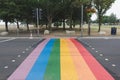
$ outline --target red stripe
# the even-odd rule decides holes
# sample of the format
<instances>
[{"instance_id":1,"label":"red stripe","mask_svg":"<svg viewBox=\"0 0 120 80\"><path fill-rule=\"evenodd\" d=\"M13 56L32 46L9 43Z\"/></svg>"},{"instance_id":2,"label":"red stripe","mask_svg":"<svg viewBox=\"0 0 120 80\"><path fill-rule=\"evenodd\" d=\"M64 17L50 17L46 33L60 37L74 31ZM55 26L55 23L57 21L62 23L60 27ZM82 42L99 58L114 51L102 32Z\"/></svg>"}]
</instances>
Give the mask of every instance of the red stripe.
<instances>
[{"instance_id":1,"label":"red stripe","mask_svg":"<svg viewBox=\"0 0 120 80\"><path fill-rule=\"evenodd\" d=\"M77 41L73 39L70 40L75 44L75 45L83 57L86 62L93 73L97 79L98 80L115 80L102 66L90 53L90 52L87 51L82 45L82 44ZM87 78L87 75L86 76Z\"/></svg>"}]
</instances>

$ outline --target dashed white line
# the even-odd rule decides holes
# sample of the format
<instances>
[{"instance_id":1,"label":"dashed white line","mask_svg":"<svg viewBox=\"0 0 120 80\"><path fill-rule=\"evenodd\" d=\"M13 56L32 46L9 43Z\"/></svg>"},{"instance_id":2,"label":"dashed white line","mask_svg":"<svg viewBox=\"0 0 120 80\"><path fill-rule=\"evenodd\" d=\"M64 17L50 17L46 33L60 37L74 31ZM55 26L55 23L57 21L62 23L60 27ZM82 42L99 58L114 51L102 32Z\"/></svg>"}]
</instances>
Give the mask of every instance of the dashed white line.
<instances>
[{"instance_id":1,"label":"dashed white line","mask_svg":"<svg viewBox=\"0 0 120 80\"><path fill-rule=\"evenodd\" d=\"M27 51L30 49L26 48L26 52Z\"/></svg>"},{"instance_id":2,"label":"dashed white line","mask_svg":"<svg viewBox=\"0 0 120 80\"><path fill-rule=\"evenodd\" d=\"M15 61L16 60L12 60L13 64Z\"/></svg>"},{"instance_id":3,"label":"dashed white line","mask_svg":"<svg viewBox=\"0 0 120 80\"><path fill-rule=\"evenodd\" d=\"M19 57L21 57L21 55L16 56Z\"/></svg>"},{"instance_id":4,"label":"dashed white line","mask_svg":"<svg viewBox=\"0 0 120 80\"><path fill-rule=\"evenodd\" d=\"M103 56L103 54L100 54L100 56Z\"/></svg>"},{"instance_id":5,"label":"dashed white line","mask_svg":"<svg viewBox=\"0 0 120 80\"><path fill-rule=\"evenodd\" d=\"M17 38L11 38L6 40L0 41L0 43L1 43L9 41L16 39Z\"/></svg>"},{"instance_id":6,"label":"dashed white line","mask_svg":"<svg viewBox=\"0 0 120 80\"><path fill-rule=\"evenodd\" d=\"M98 52L97 50L96 53Z\"/></svg>"},{"instance_id":7,"label":"dashed white line","mask_svg":"<svg viewBox=\"0 0 120 80\"><path fill-rule=\"evenodd\" d=\"M25 51L21 52L24 53L25 53Z\"/></svg>"},{"instance_id":8,"label":"dashed white line","mask_svg":"<svg viewBox=\"0 0 120 80\"><path fill-rule=\"evenodd\" d=\"M117 65L113 64L111 65L114 67Z\"/></svg>"},{"instance_id":9,"label":"dashed white line","mask_svg":"<svg viewBox=\"0 0 120 80\"><path fill-rule=\"evenodd\" d=\"M109 59L107 58L104 59L107 61L109 61Z\"/></svg>"},{"instance_id":10,"label":"dashed white line","mask_svg":"<svg viewBox=\"0 0 120 80\"><path fill-rule=\"evenodd\" d=\"M9 66L4 66L5 69L9 68L7 67Z\"/></svg>"}]
</instances>

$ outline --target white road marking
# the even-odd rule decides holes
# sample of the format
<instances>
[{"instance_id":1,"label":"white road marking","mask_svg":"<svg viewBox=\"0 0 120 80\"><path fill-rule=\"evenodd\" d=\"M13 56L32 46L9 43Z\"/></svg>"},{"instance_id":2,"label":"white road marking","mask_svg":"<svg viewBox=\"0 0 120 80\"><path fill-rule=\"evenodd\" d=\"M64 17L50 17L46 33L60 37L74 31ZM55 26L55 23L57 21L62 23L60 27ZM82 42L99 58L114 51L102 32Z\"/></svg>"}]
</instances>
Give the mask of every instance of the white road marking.
<instances>
[{"instance_id":1,"label":"white road marking","mask_svg":"<svg viewBox=\"0 0 120 80\"><path fill-rule=\"evenodd\" d=\"M27 51L30 49L26 48L26 52Z\"/></svg>"},{"instance_id":2,"label":"white road marking","mask_svg":"<svg viewBox=\"0 0 120 80\"><path fill-rule=\"evenodd\" d=\"M109 59L105 58L106 61L109 61Z\"/></svg>"},{"instance_id":3,"label":"white road marking","mask_svg":"<svg viewBox=\"0 0 120 80\"><path fill-rule=\"evenodd\" d=\"M24 53L25 53L25 51L21 52Z\"/></svg>"},{"instance_id":4,"label":"white road marking","mask_svg":"<svg viewBox=\"0 0 120 80\"><path fill-rule=\"evenodd\" d=\"M21 55L18 55L18 57L21 57Z\"/></svg>"},{"instance_id":5,"label":"white road marking","mask_svg":"<svg viewBox=\"0 0 120 80\"><path fill-rule=\"evenodd\" d=\"M4 66L5 69L9 68L7 67L9 66Z\"/></svg>"},{"instance_id":6,"label":"white road marking","mask_svg":"<svg viewBox=\"0 0 120 80\"><path fill-rule=\"evenodd\" d=\"M103 38L106 39L110 39L107 37Z\"/></svg>"},{"instance_id":7,"label":"white road marking","mask_svg":"<svg viewBox=\"0 0 120 80\"><path fill-rule=\"evenodd\" d=\"M97 50L96 53L98 52Z\"/></svg>"},{"instance_id":8,"label":"white road marking","mask_svg":"<svg viewBox=\"0 0 120 80\"><path fill-rule=\"evenodd\" d=\"M12 60L13 64L15 61L16 60Z\"/></svg>"},{"instance_id":9,"label":"white road marking","mask_svg":"<svg viewBox=\"0 0 120 80\"><path fill-rule=\"evenodd\" d=\"M103 56L103 54L100 54L100 56Z\"/></svg>"},{"instance_id":10,"label":"white road marking","mask_svg":"<svg viewBox=\"0 0 120 80\"><path fill-rule=\"evenodd\" d=\"M114 67L117 65L113 64L111 65Z\"/></svg>"},{"instance_id":11,"label":"white road marking","mask_svg":"<svg viewBox=\"0 0 120 80\"><path fill-rule=\"evenodd\" d=\"M11 41L17 38L11 38L6 40L0 41L0 43Z\"/></svg>"}]
</instances>

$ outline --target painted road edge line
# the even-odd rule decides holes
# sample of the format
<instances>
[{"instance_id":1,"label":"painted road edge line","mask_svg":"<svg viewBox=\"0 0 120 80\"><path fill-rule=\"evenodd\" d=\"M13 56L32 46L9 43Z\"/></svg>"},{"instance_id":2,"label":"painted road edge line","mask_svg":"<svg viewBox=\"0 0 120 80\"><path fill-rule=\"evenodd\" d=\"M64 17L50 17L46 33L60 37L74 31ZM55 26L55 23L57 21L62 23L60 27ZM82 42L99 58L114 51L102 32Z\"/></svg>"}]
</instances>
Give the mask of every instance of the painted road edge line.
<instances>
[{"instance_id":1,"label":"painted road edge line","mask_svg":"<svg viewBox=\"0 0 120 80\"><path fill-rule=\"evenodd\" d=\"M11 41L17 39L15 38L11 38L9 39L0 41L0 43Z\"/></svg>"}]
</instances>

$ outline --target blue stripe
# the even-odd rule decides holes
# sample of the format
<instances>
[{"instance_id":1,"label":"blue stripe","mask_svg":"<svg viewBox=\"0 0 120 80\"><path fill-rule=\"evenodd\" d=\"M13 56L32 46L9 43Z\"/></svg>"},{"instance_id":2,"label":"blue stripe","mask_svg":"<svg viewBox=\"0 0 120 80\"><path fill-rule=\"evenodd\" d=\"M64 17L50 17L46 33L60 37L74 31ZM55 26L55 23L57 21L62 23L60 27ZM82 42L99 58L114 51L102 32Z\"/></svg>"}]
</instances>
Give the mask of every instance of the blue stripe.
<instances>
[{"instance_id":1,"label":"blue stripe","mask_svg":"<svg viewBox=\"0 0 120 80\"><path fill-rule=\"evenodd\" d=\"M26 80L43 80L44 74L46 69L47 63L48 65L48 60L50 56L51 51L55 40L53 39L51 39L47 44L39 56L31 70L26 78Z\"/></svg>"}]
</instances>

